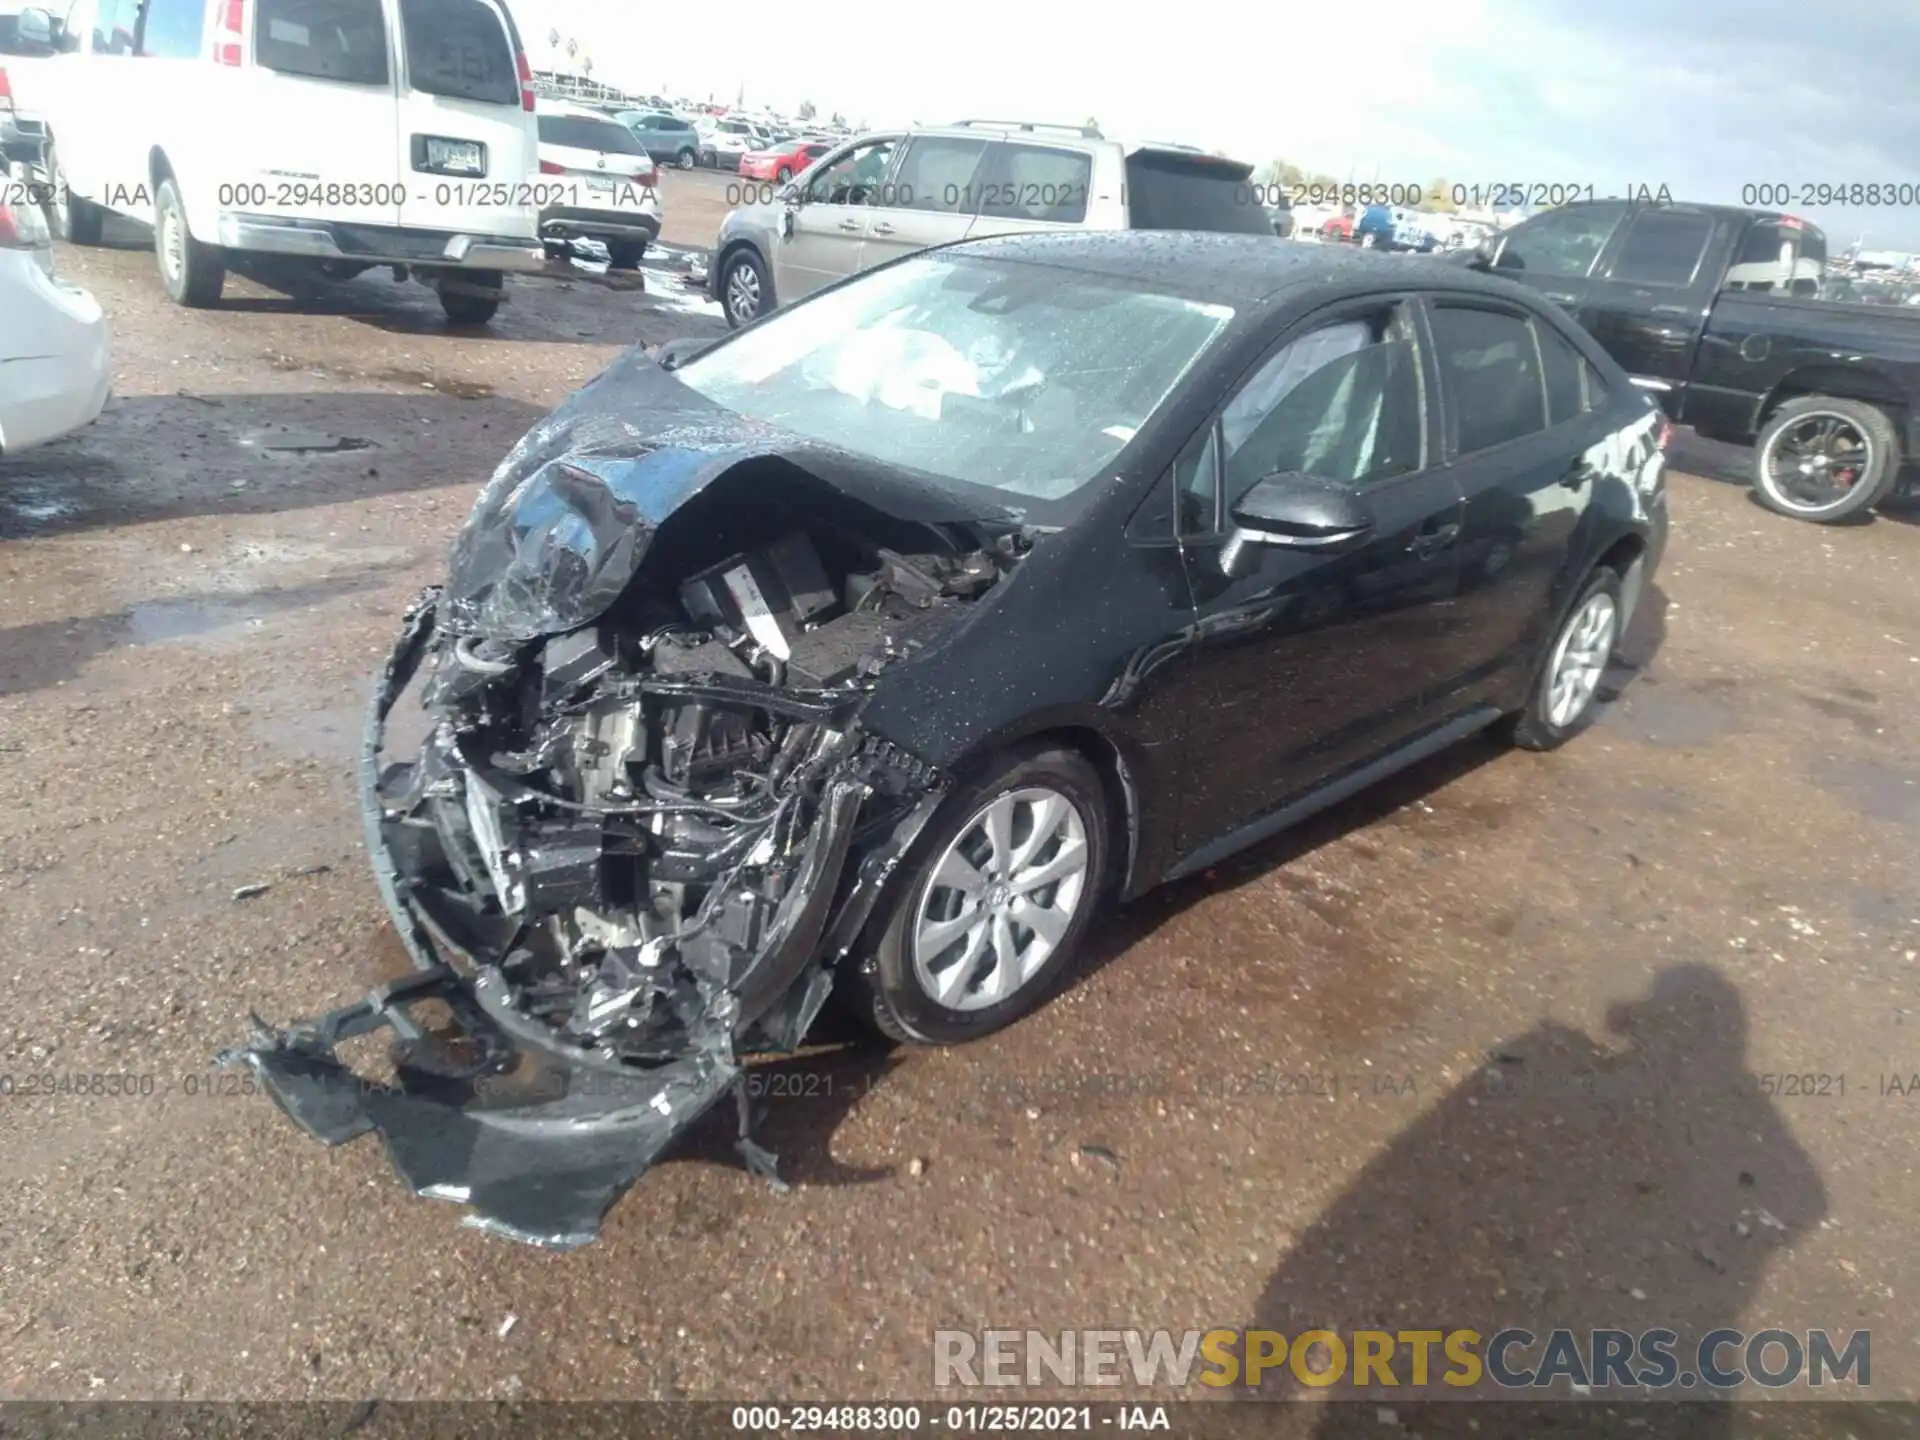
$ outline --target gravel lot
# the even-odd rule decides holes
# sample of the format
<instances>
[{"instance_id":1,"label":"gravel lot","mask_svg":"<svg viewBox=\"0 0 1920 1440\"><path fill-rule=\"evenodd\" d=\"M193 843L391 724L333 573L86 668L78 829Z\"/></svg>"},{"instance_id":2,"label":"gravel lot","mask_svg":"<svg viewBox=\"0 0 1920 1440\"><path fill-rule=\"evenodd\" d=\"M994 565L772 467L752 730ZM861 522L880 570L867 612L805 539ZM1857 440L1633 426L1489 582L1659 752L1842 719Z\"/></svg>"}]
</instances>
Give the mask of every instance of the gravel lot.
<instances>
[{"instance_id":1,"label":"gravel lot","mask_svg":"<svg viewBox=\"0 0 1920 1440\"><path fill-rule=\"evenodd\" d=\"M1739 454L1690 442L1675 486L1673 547L1599 727L1550 758L1471 745L1228 865L1136 904L1101 931L1085 974L1054 1004L1005 1035L959 1051L906 1053L831 1034L772 1108L766 1135L796 1189L779 1197L733 1164L725 1116L698 1131L614 1209L599 1245L550 1255L457 1229L455 1210L406 1195L372 1141L323 1151L257 1099L205 1093L212 1052L244 1034L250 1009L279 1021L332 1005L403 965L364 866L351 773L361 705L405 599L436 577L477 485L521 431L630 344L718 330L716 308L672 285L670 254L636 293L582 280L521 284L491 331L450 334L430 291L367 278L300 301L239 281L217 313L171 308L137 248L59 253L114 317L118 398L91 431L0 467L0 908L9 938L0 1073L151 1075L152 1095L0 1098L0 1398L928 1397L933 1327L1353 1325L1872 1328L1876 1394L1920 1399L1920 1255L1913 1216L1920 1098L1882 1092L1920 1070L1914 984L1920 941L1920 773L1910 716L1920 704L1919 516L1824 530L1767 515L1737 485ZM709 240L724 206L724 177L668 175L669 242ZM1819 1094L1768 1095L1768 1075L1835 1076Z\"/></svg>"}]
</instances>

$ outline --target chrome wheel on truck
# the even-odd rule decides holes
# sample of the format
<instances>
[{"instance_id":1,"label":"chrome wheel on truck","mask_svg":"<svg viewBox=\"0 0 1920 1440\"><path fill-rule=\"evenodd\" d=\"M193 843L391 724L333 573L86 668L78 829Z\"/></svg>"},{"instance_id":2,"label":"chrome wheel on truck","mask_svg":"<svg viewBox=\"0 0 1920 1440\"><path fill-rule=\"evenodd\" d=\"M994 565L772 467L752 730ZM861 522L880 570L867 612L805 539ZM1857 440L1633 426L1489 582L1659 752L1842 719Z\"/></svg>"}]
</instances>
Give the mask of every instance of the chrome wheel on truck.
<instances>
[{"instance_id":1,"label":"chrome wheel on truck","mask_svg":"<svg viewBox=\"0 0 1920 1440\"><path fill-rule=\"evenodd\" d=\"M1756 496L1770 508L1794 518L1829 524L1859 514L1881 501L1898 481L1900 458L1897 432L1889 415L1867 402L1810 395L1786 403L1770 418L1757 439L1755 475Z\"/></svg>"}]
</instances>

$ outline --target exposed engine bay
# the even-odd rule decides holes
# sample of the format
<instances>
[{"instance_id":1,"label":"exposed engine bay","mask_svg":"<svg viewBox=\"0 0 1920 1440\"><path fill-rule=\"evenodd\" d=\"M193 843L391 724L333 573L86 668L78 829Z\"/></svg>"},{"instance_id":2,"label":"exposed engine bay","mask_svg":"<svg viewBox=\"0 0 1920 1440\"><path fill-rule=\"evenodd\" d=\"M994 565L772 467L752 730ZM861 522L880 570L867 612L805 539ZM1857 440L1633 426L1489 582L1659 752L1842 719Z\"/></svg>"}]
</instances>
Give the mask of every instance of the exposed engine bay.
<instances>
[{"instance_id":1,"label":"exposed engine bay","mask_svg":"<svg viewBox=\"0 0 1920 1440\"><path fill-rule=\"evenodd\" d=\"M255 1030L219 1060L248 1067L269 1097L311 1137L336 1145L374 1131L415 1193L468 1206L467 1224L547 1247L590 1242L608 1208L677 1136L731 1090L739 1106L738 1153L778 1185L773 1157L753 1142L743 1063L799 1047L895 870L946 794L946 777L861 724L870 702L891 684L917 685L915 704L937 703L940 644L988 607L1030 553L1034 531L992 498L756 422L708 401L636 349L522 437L486 484L453 547L447 580L410 606L370 702L358 773L373 877L417 972L313 1019ZM343 1042L389 1034L393 1079L372 1079L341 1057Z\"/></svg>"},{"instance_id":2,"label":"exposed engine bay","mask_svg":"<svg viewBox=\"0 0 1920 1440\"><path fill-rule=\"evenodd\" d=\"M567 1044L606 1058L648 1063L683 1053L725 989L748 1025L779 1000L794 978L780 952L797 943L816 949L855 830L916 800L939 782L926 767L861 732L855 718L869 682L889 665L927 646L1019 558L1014 542L965 554L906 554L838 530L795 529L696 569L669 589L642 589L592 626L524 645L444 635L429 655L428 709L441 718L418 767L396 767L381 783L389 849L428 919L464 952L497 969L508 1005Z\"/></svg>"}]
</instances>

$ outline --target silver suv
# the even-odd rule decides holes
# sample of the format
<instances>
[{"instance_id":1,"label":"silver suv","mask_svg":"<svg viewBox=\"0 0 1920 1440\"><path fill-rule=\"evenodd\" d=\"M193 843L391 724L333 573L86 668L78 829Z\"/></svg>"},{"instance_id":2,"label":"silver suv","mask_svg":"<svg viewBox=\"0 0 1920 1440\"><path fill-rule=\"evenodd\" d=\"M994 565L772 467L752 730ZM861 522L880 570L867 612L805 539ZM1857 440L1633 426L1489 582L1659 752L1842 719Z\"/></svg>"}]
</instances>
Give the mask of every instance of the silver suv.
<instances>
[{"instance_id":1,"label":"silver suv","mask_svg":"<svg viewBox=\"0 0 1920 1440\"><path fill-rule=\"evenodd\" d=\"M1126 145L1087 127L976 119L900 132L864 134L825 154L787 186L768 186L764 200L735 207L721 225L709 266L708 286L734 328L853 274L927 247L991 235L1067 229L1193 230L1275 235L1249 165L1173 144Z\"/></svg>"}]
</instances>

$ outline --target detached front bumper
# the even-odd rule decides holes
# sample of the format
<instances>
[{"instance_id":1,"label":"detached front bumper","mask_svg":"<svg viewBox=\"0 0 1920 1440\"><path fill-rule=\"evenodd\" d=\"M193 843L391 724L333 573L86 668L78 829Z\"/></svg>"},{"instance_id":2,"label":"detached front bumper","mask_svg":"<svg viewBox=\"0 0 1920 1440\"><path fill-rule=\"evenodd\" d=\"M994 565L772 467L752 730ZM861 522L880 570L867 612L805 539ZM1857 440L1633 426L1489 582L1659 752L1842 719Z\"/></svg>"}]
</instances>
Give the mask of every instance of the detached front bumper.
<instances>
[{"instance_id":1,"label":"detached front bumper","mask_svg":"<svg viewBox=\"0 0 1920 1440\"><path fill-rule=\"evenodd\" d=\"M399 641L377 682L367 717L360 768L365 835L378 887L418 972L316 1019L276 1029L257 1019L247 1043L217 1056L219 1063L246 1066L272 1101L308 1135L331 1146L377 1131L398 1174L417 1194L470 1206L465 1224L525 1242L564 1249L595 1239L604 1214L672 1142L733 1088L740 1106L738 1149L748 1168L778 1182L773 1157L750 1140L741 1054L790 1052L800 1044L832 988L827 960L847 952L898 859L930 816L936 796L926 796L850 865L857 816L872 787L852 770L830 777L787 895L769 917L756 950L736 953L732 968L690 961L687 976L699 1002L673 1052L636 1064L564 1042L551 1026L517 1008L503 971L485 957L512 943L515 922L466 903L516 883L500 837L469 830L460 817L502 799L483 776L445 768L446 751L430 741L417 766L382 766L383 739L391 707L420 667L434 637L438 593L429 590L407 613ZM392 1080L365 1080L340 1059L341 1042L386 1031L392 1035ZM450 893L440 864L433 880L421 879L421 845L472 878L475 896ZM435 794L429 826L394 794L396 775ZM452 1020L431 1031L414 1008L435 1001Z\"/></svg>"}]
</instances>

